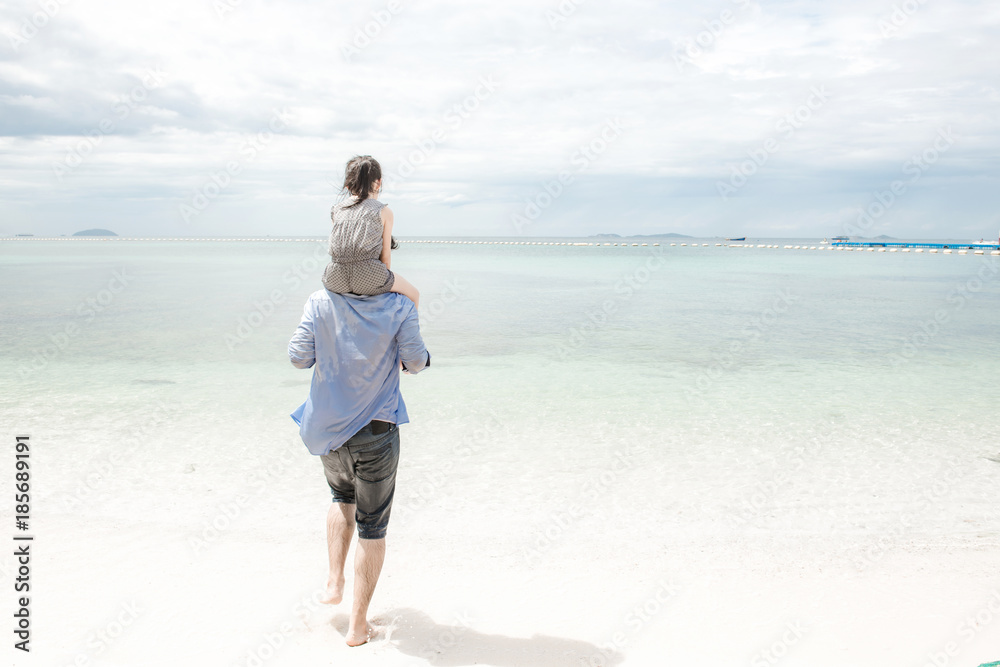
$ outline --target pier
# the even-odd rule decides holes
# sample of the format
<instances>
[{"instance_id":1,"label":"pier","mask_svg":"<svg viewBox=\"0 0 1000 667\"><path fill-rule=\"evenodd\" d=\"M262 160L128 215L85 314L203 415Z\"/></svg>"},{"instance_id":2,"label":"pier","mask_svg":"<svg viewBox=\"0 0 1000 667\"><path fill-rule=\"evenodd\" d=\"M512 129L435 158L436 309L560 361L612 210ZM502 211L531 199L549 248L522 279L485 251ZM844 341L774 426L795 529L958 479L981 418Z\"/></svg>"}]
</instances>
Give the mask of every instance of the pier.
<instances>
[{"instance_id":1,"label":"pier","mask_svg":"<svg viewBox=\"0 0 1000 667\"><path fill-rule=\"evenodd\" d=\"M833 241L830 245L834 247L863 248L916 248L946 250L944 249L987 250L991 251L1000 250L1000 243L985 242L981 243L973 242L956 242L952 243L934 242L879 241L860 241L856 242L848 241Z\"/></svg>"},{"instance_id":2,"label":"pier","mask_svg":"<svg viewBox=\"0 0 1000 667\"><path fill-rule=\"evenodd\" d=\"M649 247L710 248L807 250L812 251L845 251L891 253L916 253L1000 256L1000 243L956 242L860 241L841 241L792 244L745 242L707 242L703 239L689 239L685 241L632 241L626 238L615 241L550 241L483 239L449 239L445 238L415 239L401 239L397 241L401 244L507 245L638 248ZM123 237L43 237L19 235L0 238L0 242L35 242L54 241L98 243L135 242L271 242L326 243L327 237Z\"/></svg>"}]
</instances>

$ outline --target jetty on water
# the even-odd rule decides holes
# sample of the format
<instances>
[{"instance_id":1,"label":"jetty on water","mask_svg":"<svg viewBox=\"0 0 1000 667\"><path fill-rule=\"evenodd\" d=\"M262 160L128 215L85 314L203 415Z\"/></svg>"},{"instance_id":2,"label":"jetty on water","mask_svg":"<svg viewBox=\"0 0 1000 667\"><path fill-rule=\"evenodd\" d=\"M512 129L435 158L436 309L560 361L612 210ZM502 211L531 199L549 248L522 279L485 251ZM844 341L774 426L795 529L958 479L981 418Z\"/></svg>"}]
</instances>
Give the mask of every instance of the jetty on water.
<instances>
[{"instance_id":1,"label":"jetty on water","mask_svg":"<svg viewBox=\"0 0 1000 667\"><path fill-rule=\"evenodd\" d=\"M862 248L913 248L936 249L942 250L947 249L984 250L1000 250L1000 243L982 242L918 242L896 241L834 241L829 244L835 247Z\"/></svg>"},{"instance_id":2,"label":"jetty on water","mask_svg":"<svg viewBox=\"0 0 1000 667\"><path fill-rule=\"evenodd\" d=\"M696 248L742 248L826 251L886 252L891 253L967 254L1000 256L1000 243L951 242L861 241L841 241L792 244L770 243L708 243L701 239L690 238L686 241L639 242L623 239L616 242L606 241L540 241L485 239L401 239L397 241L402 244L512 245L598 247L658 247L662 246ZM82 237L9 237L0 237L0 241L31 242L47 241L120 243L133 241L140 242L287 242L326 243L326 237L250 237L242 238L220 237L102 237L98 236Z\"/></svg>"}]
</instances>

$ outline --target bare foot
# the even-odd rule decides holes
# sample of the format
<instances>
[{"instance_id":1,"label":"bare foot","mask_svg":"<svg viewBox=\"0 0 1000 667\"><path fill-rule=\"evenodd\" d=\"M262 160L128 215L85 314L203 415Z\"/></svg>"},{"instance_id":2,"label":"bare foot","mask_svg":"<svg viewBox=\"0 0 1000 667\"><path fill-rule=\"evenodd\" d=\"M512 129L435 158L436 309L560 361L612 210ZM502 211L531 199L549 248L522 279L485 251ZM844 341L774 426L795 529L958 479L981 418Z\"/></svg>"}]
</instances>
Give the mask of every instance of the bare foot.
<instances>
[{"instance_id":1,"label":"bare foot","mask_svg":"<svg viewBox=\"0 0 1000 667\"><path fill-rule=\"evenodd\" d=\"M321 603L334 605L338 604L342 601L345 584L345 579L342 575L338 580L332 583L328 583L326 590L320 600Z\"/></svg>"},{"instance_id":2,"label":"bare foot","mask_svg":"<svg viewBox=\"0 0 1000 667\"><path fill-rule=\"evenodd\" d=\"M371 626L365 621L363 628L357 629L352 626L348 631L346 638L346 642L348 646L354 647L362 645L366 643L372 638L373 632Z\"/></svg>"}]
</instances>

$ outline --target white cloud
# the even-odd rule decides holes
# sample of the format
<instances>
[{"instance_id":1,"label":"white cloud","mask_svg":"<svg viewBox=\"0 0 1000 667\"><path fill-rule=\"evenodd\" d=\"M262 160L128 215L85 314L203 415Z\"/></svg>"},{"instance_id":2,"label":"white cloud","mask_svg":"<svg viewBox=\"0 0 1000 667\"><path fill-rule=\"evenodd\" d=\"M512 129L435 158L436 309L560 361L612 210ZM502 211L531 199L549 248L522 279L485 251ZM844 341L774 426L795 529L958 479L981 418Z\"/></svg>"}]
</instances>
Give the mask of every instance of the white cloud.
<instances>
[{"instance_id":1,"label":"white cloud","mask_svg":"<svg viewBox=\"0 0 1000 667\"><path fill-rule=\"evenodd\" d=\"M265 3L261 0L185 0L167 5L95 0L88 3L65 2L24 44L12 40L0 59L0 194L7 210L0 232L71 233L96 219L124 234L323 234L336 180L351 154L373 153L390 173L408 172L384 196L396 208L399 234L512 234L511 218L595 138L609 119L620 118L626 128L524 231L531 234L680 232L829 235L896 177L909 157L925 149L940 128L952 127L955 144L881 221L876 232L991 235L997 221L998 73L995 64L1000 11L988 3L732 2L688 6L634 0L610 4L582 2L552 28L550 19L560 2L467 3L459 2ZM240 162L240 174L192 221L184 222L178 209L232 159ZM716 186L771 139L779 145L731 198L721 200ZM40 5L8 2L0 14L0 32L17 36ZM240 153L278 109L292 120L249 158ZM789 129L781 120L801 109L819 85L830 97ZM55 169L97 133L101 138L62 179ZM162 83L142 89L144 77L159 68ZM496 91L476 96L484 76L496 81Z\"/></svg>"}]
</instances>

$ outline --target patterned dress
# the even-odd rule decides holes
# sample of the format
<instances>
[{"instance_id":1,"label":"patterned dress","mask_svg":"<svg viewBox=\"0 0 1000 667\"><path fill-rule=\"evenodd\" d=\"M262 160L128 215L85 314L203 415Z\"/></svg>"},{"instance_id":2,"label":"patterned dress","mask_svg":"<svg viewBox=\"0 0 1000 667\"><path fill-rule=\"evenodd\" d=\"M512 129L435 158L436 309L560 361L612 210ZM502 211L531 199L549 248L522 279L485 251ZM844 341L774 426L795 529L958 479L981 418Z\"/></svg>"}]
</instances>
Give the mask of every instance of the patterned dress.
<instances>
[{"instance_id":1,"label":"patterned dress","mask_svg":"<svg viewBox=\"0 0 1000 667\"><path fill-rule=\"evenodd\" d=\"M363 295L376 295L390 291L394 283L394 275L379 259L383 244L383 224L379 213L385 205L377 200L367 199L354 206L348 206L358 200L353 195L331 209L332 228L329 240L329 251L331 262L324 271L323 283L327 290L338 293L351 293Z\"/></svg>"}]
</instances>

